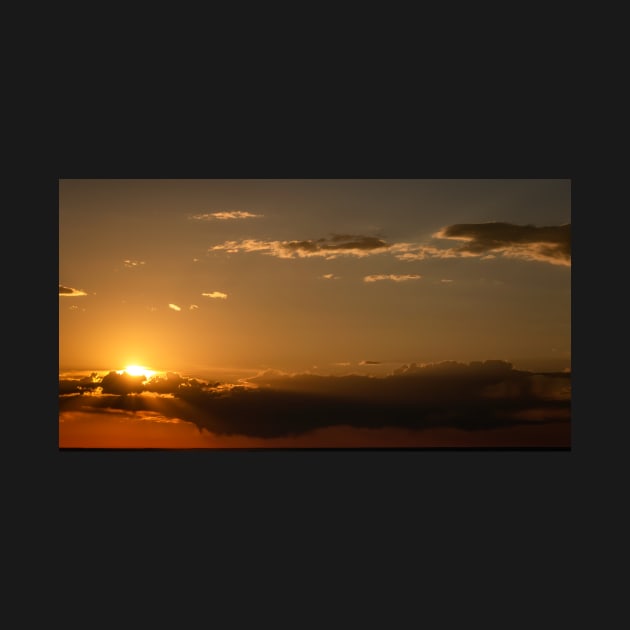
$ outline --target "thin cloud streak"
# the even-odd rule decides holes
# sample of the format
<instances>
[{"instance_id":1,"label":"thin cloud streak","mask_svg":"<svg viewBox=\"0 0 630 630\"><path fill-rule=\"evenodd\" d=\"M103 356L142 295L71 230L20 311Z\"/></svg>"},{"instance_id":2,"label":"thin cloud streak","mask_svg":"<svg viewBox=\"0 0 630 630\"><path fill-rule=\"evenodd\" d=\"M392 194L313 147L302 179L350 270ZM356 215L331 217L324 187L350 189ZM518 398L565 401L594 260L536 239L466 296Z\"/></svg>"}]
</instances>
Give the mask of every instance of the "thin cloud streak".
<instances>
[{"instance_id":1,"label":"thin cloud streak","mask_svg":"<svg viewBox=\"0 0 630 630\"><path fill-rule=\"evenodd\" d=\"M146 264L145 261L140 260L126 259L123 261L123 265L127 268L136 268Z\"/></svg>"},{"instance_id":2,"label":"thin cloud streak","mask_svg":"<svg viewBox=\"0 0 630 630\"><path fill-rule=\"evenodd\" d=\"M261 218L265 215L252 213L245 211L219 211L221 212L199 214L190 216L189 219L206 221L221 220L246 219L249 218Z\"/></svg>"},{"instance_id":3,"label":"thin cloud streak","mask_svg":"<svg viewBox=\"0 0 630 630\"><path fill-rule=\"evenodd\" d=\"M215 291L211 293L201 293L202 296L217 299L227 299L228 295L225 293L217 291Z\"/></svg>"},{"instance_id":4,"label":"thin cloud streak","mask_svg":"<svg viewBox=\"0 0 630 630\"><path fill-rule=\"evenodd\" d=\"M397 283L411 280L420 279L423 277L417 274L374 274L363 277L364 282L370 283L380 281L387 280L392 281Z\"/></svg>"}]
</instances>

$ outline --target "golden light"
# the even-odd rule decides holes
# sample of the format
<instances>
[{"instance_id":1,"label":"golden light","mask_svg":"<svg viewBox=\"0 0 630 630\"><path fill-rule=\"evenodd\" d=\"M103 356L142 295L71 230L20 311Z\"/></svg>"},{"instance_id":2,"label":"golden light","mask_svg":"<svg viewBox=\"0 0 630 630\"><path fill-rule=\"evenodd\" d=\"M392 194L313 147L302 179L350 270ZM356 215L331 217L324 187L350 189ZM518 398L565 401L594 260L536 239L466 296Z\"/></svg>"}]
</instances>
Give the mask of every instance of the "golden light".
<instances>
[{"instance_id":1,"label":"golden light","mask_svg":"<svg viewBox=\"0 0 630 630\"><path fill-rule=\"evenodd\" d=\"M143 376L148 379L154 376L157 372L148 368L144 366L136 365L128 365L123 369L119 373L127 372L126 373L132 376Z\"/></svg>"}]
</instances>

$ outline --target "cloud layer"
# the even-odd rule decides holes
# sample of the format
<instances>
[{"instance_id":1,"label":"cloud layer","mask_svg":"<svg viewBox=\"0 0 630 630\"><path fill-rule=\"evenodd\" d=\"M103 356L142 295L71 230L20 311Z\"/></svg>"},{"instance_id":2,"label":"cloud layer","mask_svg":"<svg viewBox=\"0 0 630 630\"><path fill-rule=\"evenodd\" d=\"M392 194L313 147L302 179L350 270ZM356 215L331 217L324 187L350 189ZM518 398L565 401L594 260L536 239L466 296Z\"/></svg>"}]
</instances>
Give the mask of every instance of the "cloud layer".
<instances>
[{"instance_id":1,"label":"cloud layer","mask_svg":"<svg viewBox=\"0 0 630 630\"><path fill-rule=\"evenodd\" d=\"M262 438L303 435L320 429L350 427L362 429L390 428L424 431L432 429L457 429L471 432L528 425L570 421L570 373L536 373L514 370L511 364L499 360L468 363L447 362L425 366L405 365L386 377L360 375L324 376L309 374L290 375L269 371L236 385L206 382L169 373L149 379L111 372L99 380L97 376L63 380L59 383L60 411L102 411L106 409L159 412L163 417L188 421L216 435L237 435Z\"/></svg>"}]
</instances>

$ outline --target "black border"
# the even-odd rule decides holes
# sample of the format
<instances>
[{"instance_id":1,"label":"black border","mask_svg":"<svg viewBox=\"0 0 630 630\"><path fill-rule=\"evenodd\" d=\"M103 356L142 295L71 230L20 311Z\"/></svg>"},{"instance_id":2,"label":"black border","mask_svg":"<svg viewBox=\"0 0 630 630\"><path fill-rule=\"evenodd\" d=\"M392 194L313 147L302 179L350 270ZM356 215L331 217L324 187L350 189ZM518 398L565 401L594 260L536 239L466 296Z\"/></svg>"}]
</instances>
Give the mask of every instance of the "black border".
<instances>
[{"instance_id":1,"label":"black border","mask_svg":"<svg viewBox=\"0 0 630 630\"><path fill-rule=\"evenodd\" d=\"M46 379L46 396L35 400L40 427L45 427L44 459L36 467L46 472L37 485L47 491L45 502L53 506L57 527L73 530L55 542L71 557L82 554L91 541L112 537L138 565L138 538L158 528L161 542L185 555L182 571L195 564L198 553L223 567L233 565L236 551L246 552L239 566L252 568L251 559L262 556L265 570L288 563L298 572L334 573L338 561L346 562L348 591L366 586L361 574L377 575L378 582L403 582L397 571L443 567L444 574L431 573L430 589L438 579L444 588L488 596L483 564L501 568L506 580L499 592L541 583L561 600L579 551L576 539L590 473L591 426L602 418L589 395L583 350L573 349L573 445L570 451L522 450L424 450L164 452L112 451L67 452L58 450L56 413L58 367L54 350L58 340L53 329L50 384ZM582 274L580 213L589 206L587 185L575 175L576 146L572 128L558 104L540 120L521 110L498 117L496 107L483 115L462 104L428 112L408 107L401 116L396 100L389 109L363 108L360 99L321 111L316 106L287 115L287 106L268 116L268 111L236 105L232 112L214 109L189 116L182 109L141 117L139 104L120 121L101 109L76 120L70 114L57 121L58 150L49 152L36 203L42 209L45 291L55 309L55 242L58 178L481 178L567 178L572 180L572 211L577 229L577 273ZM412 579L404 596L418 602L417 616L422 620L421 599ZM50 347L51 325L41 329L43 347ZM583 317L573 301L573 331L579 335L575 320ZM545 572L551 562L558 580L552 584ZM501 580L496 574L489 579L496 593ZM453 577L459 571L468 576L465 585ZM143 567L154 566L143 555ZM535 587L532 600L541 601Z\"/></svg>"}]
</instances>

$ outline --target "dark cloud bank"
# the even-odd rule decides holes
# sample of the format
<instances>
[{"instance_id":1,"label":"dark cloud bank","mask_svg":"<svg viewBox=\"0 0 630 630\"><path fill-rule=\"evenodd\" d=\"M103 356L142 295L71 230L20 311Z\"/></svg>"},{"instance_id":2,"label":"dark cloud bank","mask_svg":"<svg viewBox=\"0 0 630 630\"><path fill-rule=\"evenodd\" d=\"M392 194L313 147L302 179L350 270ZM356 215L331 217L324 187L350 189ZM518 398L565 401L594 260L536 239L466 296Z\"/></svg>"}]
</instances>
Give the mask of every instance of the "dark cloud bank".
<instances>
[{"instance_id":1,"label":"dark cloud bank","mask_svg":"<svg viewBox=\"0 0 630 630\"><path fill-rule=\"evenodd\" d=\"M570 265L571 257L571 225L551 226L517 225L501 222L491 222L480 224L457 224L446 227L437 235L441 238L467 241L467 244L459 248L459 251L479 255L496 252L501 252L519 257Z\"/></svg>"},{"instance_id":2,"label":"dark cloud bank","mask_svg":"<svg viewBox=\"0 0 630 630\"><path fill-rule=\"evenodd\" d=\"M190 422L217 435L268 438L299 436L318 429L334 427L428 429L441 428L471 431L570 421L570 373L536 373L513 369L511 364L499 360L468 363L446 362L427 366L405 365L386 377L360 375L324 376L309 374L288 375L270 371L250 379L243 385L227 385L187 378L172 372L149 379L111 372L100 379L96 373L82 379L66 379L59 382L59 411L98 411L116 409L134 412L151 411Z\"/></svg>"}]
</instances>

